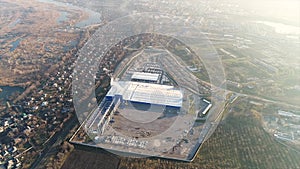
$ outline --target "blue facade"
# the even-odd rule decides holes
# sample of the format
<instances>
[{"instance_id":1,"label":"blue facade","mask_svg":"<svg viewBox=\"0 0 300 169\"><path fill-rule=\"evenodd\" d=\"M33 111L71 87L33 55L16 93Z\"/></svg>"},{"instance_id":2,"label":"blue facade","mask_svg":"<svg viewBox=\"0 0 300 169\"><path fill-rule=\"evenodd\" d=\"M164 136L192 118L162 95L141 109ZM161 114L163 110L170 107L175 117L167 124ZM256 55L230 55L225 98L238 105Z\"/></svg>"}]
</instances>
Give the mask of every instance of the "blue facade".
<instances>
[{"instance_id":1,"label":"blue facade","mask_svg":"<svg viewBox=\"0 0 300 169\"><path fill-rule=\"evenodd\" d=\"M169 109L178 110L180 110L181 107L173 106L158 104L154 104L142 102L134 101L127 101L133 104L138 104L143 105L147 107L150 107L152 105L160 106L164 106ZM122 95L117 95L113 97L111 96L107 96L104 98L108 101L113 101L114 98L120 98L122 104L123 100L123 99Z\"/></svg>"}]
</instances>

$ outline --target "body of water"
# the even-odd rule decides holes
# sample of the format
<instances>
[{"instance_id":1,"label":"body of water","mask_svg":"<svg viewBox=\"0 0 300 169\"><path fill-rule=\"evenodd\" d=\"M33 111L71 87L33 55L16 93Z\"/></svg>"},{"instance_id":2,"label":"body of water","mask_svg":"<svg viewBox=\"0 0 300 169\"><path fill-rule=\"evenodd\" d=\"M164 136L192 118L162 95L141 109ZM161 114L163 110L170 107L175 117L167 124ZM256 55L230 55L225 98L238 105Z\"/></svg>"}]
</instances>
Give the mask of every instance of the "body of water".
<instances>
[{"instance_id":1,"label":"body of water","mask_svg":"<svg viewBox=\"0 0 300 169\"><path fill-rule=\"evenodd\" d=\"M300 35L300 27L289 25L281 23L272 22L266 21L256 21L256 23L264 24L273 28L274 28L275 32L281 34L287 34Z\"/></svg>"},{"instance_id":2,"label":"body of water","mask_svg":"<svg viewBox=\"0 0 300 169\"><path fill-rule=\"evenodd\" d=\"M63 47L64 52L66 52L73 48L75 48L79 42L79 40L77 39L75 40L74 40L68 43L69 44Z\"/></svg>"},{"instance_id":3,"label":"body of water","mask_svg":"<svg viewBox=\"0 0 300 169\"><path fill-rule=\"evenodd\" d=\"M94 24L98 24L101 23L101 14L97 12L90 10L91 9L76 6L69 3L65 3L52 0L38 0L39 2L55 4L55 5L69 8L77 10L81 10L89 14L89 17L86 19L80 22L76 23L76 25L74 26L82 28L83 27ZM62 16L63 14L61 13L61 17L67 19L67 16Z\"/></svg>"},{"instance_id":4,"label":"body of water","mask_svg":"<svg viewBox=\"0 0 300 169\"><path fill-rule=\"evenodd\" d=\"M25 89L21 87L16 87L4 86L0 86L1 91L0 94L0 100L6 101L11 95L17 92L20 93L24 92Z\"/></svg>"},{"instance_id":5,"label":"body of water","mask_svg":"<svg viewBox=\"0 0 300 169\"><path fill-rule=\"evenodd\" d=\"M70 13L64 11L60 12L60 15L56 22L58 23L62 23L68 20L68 16L69 14Z\"/></svg>"},{"instance_id":6,"label":"body of water","mask_svg":"<svg viewBox=\"0 0 300 169\"><path fill-rule=\"evenodd\" d=\"M90 25L97 24L101 23L101 18L100 20L101 16L100 13L97 13L93 11L89 10L87 11L85 11L89 13L89 18L80 22L79 22L75 25L78 27L84 27Z\"/></svg>"},{"instance_id":7,"label":"body of water","mask_svg":"<svg viewBox=\"0 0 300 169\"><path fill-rule=\"evenodd\" d=\"M19 46L20 42L22 39L20 38L16 40L11 43L12 47L10 48L10 52L12 52Z\"/></svg>"}]
</instances>

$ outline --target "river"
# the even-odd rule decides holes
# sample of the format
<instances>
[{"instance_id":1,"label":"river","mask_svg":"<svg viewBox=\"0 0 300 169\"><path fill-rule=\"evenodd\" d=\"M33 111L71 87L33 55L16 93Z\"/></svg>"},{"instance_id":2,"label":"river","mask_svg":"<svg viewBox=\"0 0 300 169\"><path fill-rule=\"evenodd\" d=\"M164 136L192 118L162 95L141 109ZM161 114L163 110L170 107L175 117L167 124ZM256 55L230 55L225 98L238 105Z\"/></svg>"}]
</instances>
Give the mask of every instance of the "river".
<instances>
[{"instance_id":1,"label":"river","mask_svg":"<svg viewBox=\"0 0 300 169\"><path fill-rule=\"evenodd\" d=\"M89 14L89 17L86 19L75 24L77 25L74 26L81 28L89 25L98 24L102 22L101 19L101 14L97 12L90 10L91 9L76 6L69 3L60 2L52 0L37 0L40 2L53 4L58 6L65 7L77 10L80 10L85 12ZM64 13L62 13L60 14L64 16L60 16L65 19L66 17Z\"/></svg>"}]
</instances>

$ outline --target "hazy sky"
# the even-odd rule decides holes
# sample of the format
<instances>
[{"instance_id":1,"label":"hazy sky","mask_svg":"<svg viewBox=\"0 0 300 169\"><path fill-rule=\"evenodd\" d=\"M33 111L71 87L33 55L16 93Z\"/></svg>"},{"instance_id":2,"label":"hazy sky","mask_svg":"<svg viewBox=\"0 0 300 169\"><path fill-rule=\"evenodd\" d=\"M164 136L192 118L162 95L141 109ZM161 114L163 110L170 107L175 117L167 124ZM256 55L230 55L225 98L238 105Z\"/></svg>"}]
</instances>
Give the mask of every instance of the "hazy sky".
<instances>
[{"instance_id":1,"label":"hazy sky","mask_svg":"<svg viewBox=\"0 0 300 169\"><path fill-rule=\"evenodd\" d=\"M291 21L299 26L300 26L300 0L250 0L252 1L246 0L236 0L236 1L241 7L254 12L259 15L262 16L270 17L280 19Z\"/></svg>"}]
</instances>

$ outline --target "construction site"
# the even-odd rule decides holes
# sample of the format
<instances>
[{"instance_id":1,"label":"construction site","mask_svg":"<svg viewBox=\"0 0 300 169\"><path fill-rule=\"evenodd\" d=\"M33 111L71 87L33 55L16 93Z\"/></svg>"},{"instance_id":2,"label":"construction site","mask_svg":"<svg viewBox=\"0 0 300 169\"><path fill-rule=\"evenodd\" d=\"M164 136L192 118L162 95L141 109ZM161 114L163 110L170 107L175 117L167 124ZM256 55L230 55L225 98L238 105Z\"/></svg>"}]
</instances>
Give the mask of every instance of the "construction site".
<instances>
[{"instance_id":1,"label":"construction site","mask_svg":"<svg viewBox=\"0 0 300 169\"><path fill-rule=\"evenodd\" d=\"M192 161L196 153L200 147L209 129L204 126L208 112L212 106L211 102L199 95L199 86L193 74L184 66L182 61L175 56L162 49L146 48L140 52L126 58L126 61L121 62L116 69L114 75L111 79L110 88L107 93L98 106L92 112L72 138L70 142L105 149L111 152L125 154L129 156L152 156L187 161ZM78 139L78 134L85 130L90 138L83 140Z\"/></svg>"}]
</instances>

